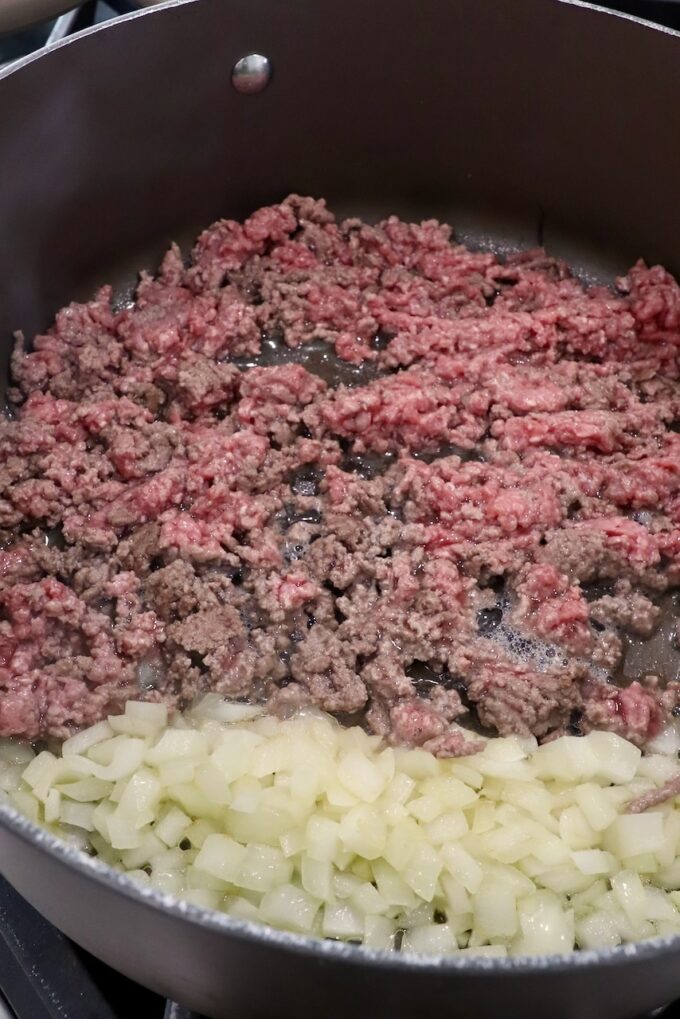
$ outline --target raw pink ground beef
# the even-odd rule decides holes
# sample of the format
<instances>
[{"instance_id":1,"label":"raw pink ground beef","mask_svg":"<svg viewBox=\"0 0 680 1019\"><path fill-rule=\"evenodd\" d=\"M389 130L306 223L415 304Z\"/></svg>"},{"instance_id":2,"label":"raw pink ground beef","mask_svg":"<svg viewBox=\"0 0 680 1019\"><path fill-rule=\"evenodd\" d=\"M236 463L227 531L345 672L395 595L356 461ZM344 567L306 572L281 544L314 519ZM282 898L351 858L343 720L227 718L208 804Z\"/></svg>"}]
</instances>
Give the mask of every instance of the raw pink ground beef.
<instances>
[{"instance_id":1,"label":"raw pink ground beef","mask_svg":"<svg viewBox=\"0 0 680 1019\"><path fill-rule=\"evenodd\" d=\"M143 273L134 302L117 312L105 287L89 303L61 309L52 328L26 345L20 337L12 362L14 415L0 424L0 736L63 737L141 695L181 706L206 689L265 702L282 713L309 702L399 742L454 756L475 749L474 726L501 733L534 733L540 738L602 726L643 744L680 704L677 676L640 675L626 686L615 683L627 632L648 639L659 623L658 599L680 583L680 389L680 288L664 269L639 263L612 289L584 287L562 263L537 250L500 260L454 243L450 228L437 223L336 221L323 202L293 196L240 222L220 221L200 235L188 264L173 246L155 278ZM451 725L473 721L469 738Z\"/></svg>"}]
</instances>

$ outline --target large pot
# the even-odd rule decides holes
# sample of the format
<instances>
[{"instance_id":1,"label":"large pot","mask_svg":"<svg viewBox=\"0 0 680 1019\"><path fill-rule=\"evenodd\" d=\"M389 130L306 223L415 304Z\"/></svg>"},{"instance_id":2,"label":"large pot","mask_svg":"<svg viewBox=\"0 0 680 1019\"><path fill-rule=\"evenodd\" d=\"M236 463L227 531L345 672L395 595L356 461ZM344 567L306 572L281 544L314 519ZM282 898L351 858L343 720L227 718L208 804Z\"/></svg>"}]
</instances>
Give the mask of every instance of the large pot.
<instances>
[{"instance_id":1,"label":"large pot","mask_svg":"<svg viewBox=\"0 0 680 1019\"><path fill-rule=\"evenodd\" d=\"M32 335L66 300L86 295L98 281L129 279L130 269L151 263L168 242L224 214L239 216L292 190L326 196L339 211L437 213L459 224L459 236L503 248L542 242L593 278L608 279L640 255L680 271L680 131L680 36L581 4L546 0L372 0L367 5L346 0L195 0L171 3L81 35L0 76L0 282L0 337L6 354L15 328ZM603 952L548 959L421 960L389 957L336 943L319 943L194 908L145 889L68 848L9 809L0 807L0 861L5 875L28 900L78 943L128 976L211 1017L322 1014L325 1019L454 1015L486 1019L505 1013L557 1019L634 1017L680 995L680 940L673 938ZM274 73L262 94L238 94L231 82L235 61L254 51L269 57Z\"/></svg>"}]
</instances>

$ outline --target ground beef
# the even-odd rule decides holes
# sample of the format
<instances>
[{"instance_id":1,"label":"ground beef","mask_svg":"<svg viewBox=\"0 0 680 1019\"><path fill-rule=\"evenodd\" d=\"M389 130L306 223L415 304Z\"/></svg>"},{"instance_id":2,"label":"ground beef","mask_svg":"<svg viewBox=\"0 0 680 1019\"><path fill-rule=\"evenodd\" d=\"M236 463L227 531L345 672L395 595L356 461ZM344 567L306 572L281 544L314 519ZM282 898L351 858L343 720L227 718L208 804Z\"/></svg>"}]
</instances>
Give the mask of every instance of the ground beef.
<instances>
[{"instance_id":1,"label":"ground beef","mask_svg":"<svg viewBox=\"0 0 680 1019\"><path fill-rule=\"evenodd\" d=\"M558 667L552 666L541 670L477 643L470 646L463 652L464 660L459 666L466 683L467 695L475 704L481 723L503 736L514 734L545 736L554 731L564 731L572 715L582 702L581 678L582 670L573 666Z\"/></svg>"},{"instance_id":2,"label":"ground beef","mask_svg":"<svg viewBox=\"0 0 680 1019\"><path fill-rule=\"evenodd\" d=\"M656 806L680 795L680 775L678 775L669 780L660 787L652 790L636 798L629 803L627 809L627 813L641 813L652 807Z\"/></svg>"},{"instance_id":3,"label":"ground beef","mask_svg":"<svg viewBox=\"0 0 680 1019\"><path fill-rule=\"evenodd\" d=\"M648 688L635 681L622 690L602 685L591 684L587 691L583 706L583 713L580 724L584 732L599 728L604 728L614 732L642 746L651 737L659 733L663 722L663 702L659 699L653 686Z\"/></svg>"},{"instance_id":4,"label":"ground beef","mask_svg":"<svg viewBox=\"0 0 680 1019\"><path fill-rule=\"evenodd\" d=\"M17 583L3 592L0 599L5 617L0 624L0 732L34 738L44 733L63 738L79 727L91 724L119 705L137 690L135 664L161 634L154 632L156 621L153 613L136 611L134 622L125 618L124 606L116 619L90 608L75 593L54 578L46 578L36 583ZM121 590L119 602L126 597Z\"/></svg>"},{"instance_id":5,"label":"ground beef","mask_svg":"<svg viewBox=\"0 0 680 1019\"><path fill-rule=\"evenodd\" d=\"M585 655L592 649L593 635L589 625L588 606L578 585L570 585L568 578L547 564L532 564L521 571L514 586L517 603L513 611L513 619L519 627L535 634L541 639L558 644L575 655Z\"/></svg>"},{"instance_id":6,"label":"ground beef","mask_svg":"<svg viewBox=\"0 0 680 1019\"><path fill-rule=\"evenodd\" d=\"M664 269L638 264L610 290L581 284L564 264L536 250L502 259L453 243L451 228L437 223L336 221L322 201L293 196L240 222L221 220L202 233L188 258L173 245L155 277L143 273L133 302L116 311L110 288L59 311L50 330L28 342L19 336L12 360L12 414L0 427L0 736L63 737L142 695L180 708L206 689L264 702L280 714L313 704L399 743L454 757L479 748L473 729L550 737L600 726L645 744L679 704L680 688L673 674L622 681L623 630L649 638L660 623L659 595L680 583L679 287Z\"/></svg>"},{"instance_id":7,"label":"ground beef","mask_svg":"<svg viewBox=\"0 0 680 1019\"><path fill-rule=\"evenodd\" d=\"M634 589L629 581L621 580L615 586L615 593L611 595L604 595L590 605L590 618L601 624L613 624L642 637L650 637L656 629L661 612L660 608L641 592Z\"/></svg>"}]
</instances>

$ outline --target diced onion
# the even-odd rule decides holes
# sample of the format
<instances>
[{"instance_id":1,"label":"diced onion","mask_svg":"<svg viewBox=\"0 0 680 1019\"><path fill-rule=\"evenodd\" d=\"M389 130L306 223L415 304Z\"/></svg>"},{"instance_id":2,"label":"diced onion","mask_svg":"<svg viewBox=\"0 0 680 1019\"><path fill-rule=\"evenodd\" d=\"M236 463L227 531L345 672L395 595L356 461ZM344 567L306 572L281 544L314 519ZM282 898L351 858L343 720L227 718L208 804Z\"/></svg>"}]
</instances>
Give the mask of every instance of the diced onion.
<instances>
[{"instance_id":1,"label":"diced onion","mask_svg":"<svg viewBox=\"0 0 680 1019\"><path fill-rule=\"evenodd\" d=\"M678 762L662 753L674 736L666 732L649 755L610 732L562 738L538 748L534 739L509 738L486 741L482 752L464 759L440 760L423 750L391 749L358 728L345 728L316 710L279 720L255 707L208 694L185 714L168 718L163 704L129 702L124 713L67 739L58 753L0 740L0 794L31 818L146 885L204 908L314 936L360 942L374 949L431 955L501 956L566 952L579 948L607 948L659 934L680 933L680 809L673 798L639 814L625 813L628 802L662 787L678 774Z\"/></svg>"}]
</instances>

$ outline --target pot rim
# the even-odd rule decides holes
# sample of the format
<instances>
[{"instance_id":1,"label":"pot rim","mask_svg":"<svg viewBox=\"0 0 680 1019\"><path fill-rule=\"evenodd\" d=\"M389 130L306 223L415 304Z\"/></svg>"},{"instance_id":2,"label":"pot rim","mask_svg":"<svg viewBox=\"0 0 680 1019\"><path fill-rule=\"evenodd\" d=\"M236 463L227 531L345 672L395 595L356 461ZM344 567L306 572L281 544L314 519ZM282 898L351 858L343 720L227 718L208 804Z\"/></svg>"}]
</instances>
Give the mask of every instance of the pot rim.
<instances>
[{"instance_id":1,"label":"pot rim","mask_svg":"<svg viewBox=\"0 0 680 1019\"><path fill-rule=\"evenodd\" d=\"M611 969L652 958L680 953L680 935L662 936L609 949L576 951L569 954L540 956L492 957L420 956L379 950L292 933L197 906L152 888L140 885L123 873L67 843L28 819L7 803L0 802L0 826L7 828L12 835L77 872L87 879L140 905L215 932L227 934L294 954L327 959L351 967L370 965L393 970L417 971L430 975L446 973L486 978L491 975L506 979L527 974L547 975L585 971L603 967ZM90 27L65 38L44 51L32 53L0 69L0 82L53 52L102 31L114 31L118 25L143 17L151 17L201 0L167 0L150 7L144 7L111 21ZM680 32L636 16L611 10L583 0L552 0L563 5L631 22L645 29L680 38Z\"/></svg>"},{"instance_id":2,"label":"pot rim","mask_svg":"<svg viewBox=\"0 0 680 1019\"><path fill-rule=\"evenodd\" d=\"M34 62L62 48L103 31L115 31L116 27L139 18L159 15L166 11L194 3L198 3L202 0L165 0L159 3L152 0L137 0L143 5L139 9L104 22L85 28L54 43L49 48L36 51L18 59L0 68L0 81L20 71ZM603 16L630 22L648 30L680 39L680 31L631 14L600 6L587 0L551 0L552 3L574 8L579 8ZM78 0L53 0L55 9L62 3L62 9L76 6Z\"/></svg>"}]
</instances>

